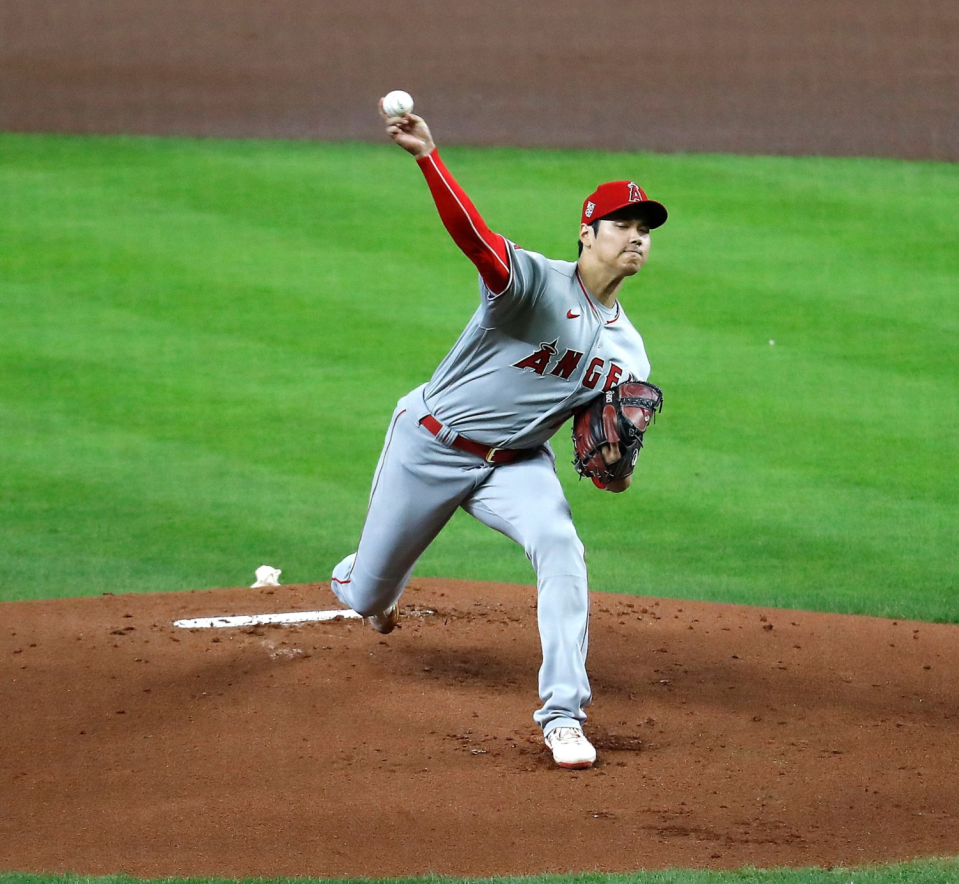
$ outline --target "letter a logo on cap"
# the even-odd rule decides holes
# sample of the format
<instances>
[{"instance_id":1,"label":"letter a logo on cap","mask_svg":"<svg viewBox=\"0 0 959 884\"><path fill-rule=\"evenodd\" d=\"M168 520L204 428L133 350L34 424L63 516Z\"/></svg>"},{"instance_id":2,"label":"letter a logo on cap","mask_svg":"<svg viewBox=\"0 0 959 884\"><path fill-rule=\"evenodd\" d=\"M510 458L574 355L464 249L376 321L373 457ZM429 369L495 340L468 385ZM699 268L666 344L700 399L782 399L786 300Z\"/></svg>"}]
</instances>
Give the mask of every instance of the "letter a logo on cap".
<instances>
[{"instance_id":1,"label":"letter a logo on cap","mask_svg":"<svg viewBox=\"0 0 959 884\"><path fill-rule=\"evenodd\" d=\"M666 220L667 214L665 207L660 203L650 199L642 188L632 180L618 180L601 184L588 196L583 204L581 223L590 224L593 218L600 219L606 218L622 209L629 207L633 215L640 214L647 221L650 229L661 226ZM640 208L636 203L643 203ZM641 213L636 212L641 208Z\"/></svg>"}]
</instances>

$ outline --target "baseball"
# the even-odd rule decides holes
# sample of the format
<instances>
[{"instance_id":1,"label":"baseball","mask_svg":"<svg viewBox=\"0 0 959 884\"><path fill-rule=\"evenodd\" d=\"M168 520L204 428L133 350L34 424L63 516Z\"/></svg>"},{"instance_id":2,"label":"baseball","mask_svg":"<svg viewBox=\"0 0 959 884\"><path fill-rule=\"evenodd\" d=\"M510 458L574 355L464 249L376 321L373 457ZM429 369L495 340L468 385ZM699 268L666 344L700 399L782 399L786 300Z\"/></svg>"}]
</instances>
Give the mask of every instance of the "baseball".
<instances>
[{"instance_id":1,"label":"baseball","mask_svg":"<svg viewBox=\"0 0 959 884\"><path fill-rule=\"evenodd\" d=\"M401 90L395 90L388 93L383 99L383 108L387 115L393 117L399 117L408 113L412 110L414 102L411 96L408 92Z\"/></svg>"}]
</instances>

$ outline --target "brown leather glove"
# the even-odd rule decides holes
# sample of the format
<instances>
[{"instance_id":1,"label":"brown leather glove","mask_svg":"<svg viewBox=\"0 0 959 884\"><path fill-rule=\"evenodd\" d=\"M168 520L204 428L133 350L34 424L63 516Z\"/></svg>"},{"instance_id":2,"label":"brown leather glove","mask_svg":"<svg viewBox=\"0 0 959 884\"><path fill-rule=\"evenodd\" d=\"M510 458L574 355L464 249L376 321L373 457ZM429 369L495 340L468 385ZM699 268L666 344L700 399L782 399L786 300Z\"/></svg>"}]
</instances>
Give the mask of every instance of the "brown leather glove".
<instances>
[{"instance_id":1,"label":"brown leather glove","mask_svg":"<svg viewBox=\"0 0 959 884\"><path fill-rule=\"evenodd\" d=\"M574 416L572 435L574 454L573 464L580 476L590 478L598 488L604 488L611 482L632 475L643 441L644 433L657 412L662 411L663 395L661 389L647 382L626 382L615 387L592 400ZM607 464L602 455L603 445L618 445L621 455L617 461Z\"/></svg>"}]
</instances>

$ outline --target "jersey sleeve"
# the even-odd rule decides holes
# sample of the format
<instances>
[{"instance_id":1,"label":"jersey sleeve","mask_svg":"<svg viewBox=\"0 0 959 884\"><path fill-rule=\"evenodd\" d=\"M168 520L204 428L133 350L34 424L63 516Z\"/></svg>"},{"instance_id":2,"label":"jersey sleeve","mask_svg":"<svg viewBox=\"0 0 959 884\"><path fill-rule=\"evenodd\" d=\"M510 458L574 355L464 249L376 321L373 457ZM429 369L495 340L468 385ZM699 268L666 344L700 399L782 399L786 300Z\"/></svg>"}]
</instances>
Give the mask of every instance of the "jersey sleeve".
<instances>
[{"instance_id":1,"label":"jersey sleeve","mask_svg":"<svg viewBox=\"0 0 959 884\"><path fill-rule=\"evenodd\" d=\"M537 310L537 305L546 288L549 275L549 261L541 254L523 249L508 241L509 252L510 276L506 287L498 293L491 291L483 280L479 289L482 299L481 312L484 323L496 327L504 327Z\"/></svg>"},{"instance_id":2,"label":"jersey sleeve","mask_svg":"<svg viewBox=\"0 0 959 884\"><path fill-rule=\"evenodd\" d=\"M503 293L510 285L512 273L511 251L512 247L502 236L491 231L469 198L453 177L434 148L427 156L416 160L425 177L443 224L456 244L476 266L486 288L494 298Z\"/></svg>"}]
</instances>

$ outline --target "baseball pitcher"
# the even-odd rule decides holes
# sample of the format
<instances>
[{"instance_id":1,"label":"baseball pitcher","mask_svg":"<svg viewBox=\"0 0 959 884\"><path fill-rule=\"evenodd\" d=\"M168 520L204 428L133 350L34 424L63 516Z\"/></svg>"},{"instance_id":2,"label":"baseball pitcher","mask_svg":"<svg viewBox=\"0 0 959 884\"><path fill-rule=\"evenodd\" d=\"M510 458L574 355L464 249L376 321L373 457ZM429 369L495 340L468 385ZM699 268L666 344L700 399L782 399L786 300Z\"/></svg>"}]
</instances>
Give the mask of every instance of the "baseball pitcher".
<instances>
[{"instance_id":1,"label":"baseball pitcher","mask_svg":"<svg viewBox=\"0 0 959 884\"><path fill-rule=\"evenodd\" d=\"M399 599L419 557L459 507L521 545L535 568L538 594L537 615L543 655L539 676L541 706L534 716L559 767L584 768L593 765L597 754L582 729L591 695L586 669L588 635L588 581L583 549L561 486L548 440L571 415L586 414L576 427L587 427L576 444L578 469L604 491L619 493L628 489L642 432L663 398L656 387L646 383L650 368L644 345L618 300L623 281L639 272L649 257L650 231L666 222L667 210L631 181L606 182L585 200L580 221L578 262L554 260L521 248L489 228L442 161L425 120L416 115L390 116L379 106L389 137L416 159L449 235L478 269L479 305L460 337L428 382L402 397L393 414L373 479L369 508L356 551L342 560L333 571L331 586L338 598L385 634L397 624ZM628 433L639 423L639 443Z\"/></svg>"}]
</instances>

